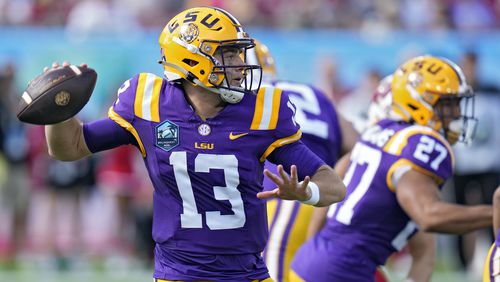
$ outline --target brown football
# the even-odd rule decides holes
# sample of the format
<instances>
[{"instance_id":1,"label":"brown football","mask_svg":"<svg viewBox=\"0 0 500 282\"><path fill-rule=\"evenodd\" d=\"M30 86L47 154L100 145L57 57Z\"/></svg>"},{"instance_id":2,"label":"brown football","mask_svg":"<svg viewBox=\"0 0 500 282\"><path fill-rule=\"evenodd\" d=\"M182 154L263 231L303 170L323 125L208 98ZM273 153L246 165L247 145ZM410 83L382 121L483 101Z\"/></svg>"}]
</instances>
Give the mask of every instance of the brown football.
<instances>
[{"instance_id":1,"label":"brown football","mask_svg":"<svg viewBox=\"0 0 500 282\"><path fill-rule=\"evenodd\" d=\"M91 97L97 78L97 73L91 68L70 65L49 70L36 78L30 83L22 95L17 110L17 116L20 121L28 123L41 125L58 123L66 120L74 116L84 107Z\"/></svg>"}]
</instances>

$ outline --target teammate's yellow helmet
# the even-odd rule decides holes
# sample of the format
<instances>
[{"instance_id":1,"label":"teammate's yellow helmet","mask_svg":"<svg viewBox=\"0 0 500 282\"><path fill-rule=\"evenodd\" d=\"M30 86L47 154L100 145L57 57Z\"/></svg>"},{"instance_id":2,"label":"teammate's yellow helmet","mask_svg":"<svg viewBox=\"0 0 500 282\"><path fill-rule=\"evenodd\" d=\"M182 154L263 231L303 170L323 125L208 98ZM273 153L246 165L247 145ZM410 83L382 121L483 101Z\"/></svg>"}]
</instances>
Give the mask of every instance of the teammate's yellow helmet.
<instances>
[{"instance_id":1,"label":"teammate's yellow helmet","mask_svg":"<svg viewBox=\"0 0 500 282\"><path fill-rule=\"evenodd\" d=\"M255 47L251 49L248 49L247 54L248 62L253 64L257 64L261 66L262 74L262 82L270 84L278 79L275 61L268 47L264 44L258 40L254 39Z\"/></svg>"},{"instance_id":2,"label":"teammate's yellow helmet","mask_svg":"<svg viewBox=\"0 0 500 282\"><path fill-rule=\"evenodd\" d=\"M474 131L476 121L474 117L474 107L473 100L474 94L471 88L466 82L463 72L456 64L444 58L426 55L413 58L402 64L393 75L391 87L393 98L392 111L406 121L428 126L438 131L442 129L446 138L453 144L458 139L464 141L470 141ZM461 98L466 98L462 103L463 108L459 113ZM473 103L468 103L470 98Z\"/></svg>"},{"instance_id":3,"label":"teammate's yellow helmet","mask_svg":"<svg viewBox=\"0 0 500 282\"><path fill-rule=\"evenodd\" d=\"M209 7L200 7L186 10L180 13L170 20L163 30L159 38L162 56L160 63L164 64L165 76L169 80L185 79L193 84L207 89L220 95L226 102L235 103L241 100L245 92L251 89L251 84L254 71L261 68L257 65L250 65L246 64L235 66L226 65L215 58L214 54L224 48L237 48L241 50L241 55L244 63L247 49L254 47L254 42L242 28L239 22L227 12L219 8ZM226 78L226 71L230 67L240 69L244 74L244 80L240 86L236 87L230 85Z\"/></svg>"}]
</instances>

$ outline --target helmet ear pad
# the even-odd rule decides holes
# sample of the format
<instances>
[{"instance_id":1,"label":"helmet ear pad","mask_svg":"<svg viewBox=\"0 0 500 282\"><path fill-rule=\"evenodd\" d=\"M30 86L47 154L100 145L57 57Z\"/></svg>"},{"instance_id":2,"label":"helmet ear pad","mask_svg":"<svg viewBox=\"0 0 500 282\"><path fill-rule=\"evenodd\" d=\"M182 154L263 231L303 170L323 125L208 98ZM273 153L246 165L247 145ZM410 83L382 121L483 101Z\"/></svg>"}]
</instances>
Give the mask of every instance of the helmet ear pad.
<instances>
[{"instance_id":1,"label":"helmet ear pad","mask_svg":"<svg viewBox=\"0 0 500 282\"><path fill-rule=\"evenodd\" d=\"M412 115L413 118L417 123L422 124L426 124L428 121L428 117L421 113L417 113L417 114ZM408 106L416 109L419 108L413 105L409 104Z\"/></svg>"}]
</instances>

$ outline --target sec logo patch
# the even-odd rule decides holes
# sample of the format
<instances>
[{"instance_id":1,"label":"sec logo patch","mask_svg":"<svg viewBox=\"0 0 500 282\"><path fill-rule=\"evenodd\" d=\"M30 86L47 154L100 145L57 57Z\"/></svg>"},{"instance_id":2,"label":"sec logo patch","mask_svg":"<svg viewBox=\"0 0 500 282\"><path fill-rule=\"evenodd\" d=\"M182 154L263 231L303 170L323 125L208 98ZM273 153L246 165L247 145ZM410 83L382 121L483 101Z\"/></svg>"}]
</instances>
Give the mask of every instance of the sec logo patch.
<instances>
[{"instance_id":1,"label":"sec logo patch","mask_svg":"<svg viewBox=\"0 0 500 282\"><path fill-rule=\"evenodd\" d=\"M211 133L211 129L209 125L204 123L198 126L198 133L203 136L207 136Z\"/></svg>"}]
</instances>

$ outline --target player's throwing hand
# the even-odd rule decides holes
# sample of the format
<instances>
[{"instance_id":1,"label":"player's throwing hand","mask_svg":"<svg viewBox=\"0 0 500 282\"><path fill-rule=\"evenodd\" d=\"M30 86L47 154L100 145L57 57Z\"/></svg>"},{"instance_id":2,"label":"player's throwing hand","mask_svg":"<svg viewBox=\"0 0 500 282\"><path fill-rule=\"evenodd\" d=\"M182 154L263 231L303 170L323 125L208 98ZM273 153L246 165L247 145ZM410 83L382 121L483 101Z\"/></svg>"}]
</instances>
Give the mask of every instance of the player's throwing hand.
<instances>
[{"instance_id":1,"label":"player's throwing hand","mask_svg":"<svg viewBox=\"0 0 500 282\"><path fill-rule=\"evenodd\" d=\"M259 192L257 195L258 198L263 199L276 198L280 198L286 200L294 200L305 201L311 198L311 190L307 188L310 181L310 177L306 176L302 182L298 182L297 166L293 165L291 166L290 171L290 176L285 172L282 165L278 165L277 168L279 176L273 173L266 169L264 170L264 174L272 180L278 187L273 190L269 191Z\"/></svg>"}]
</instances>

